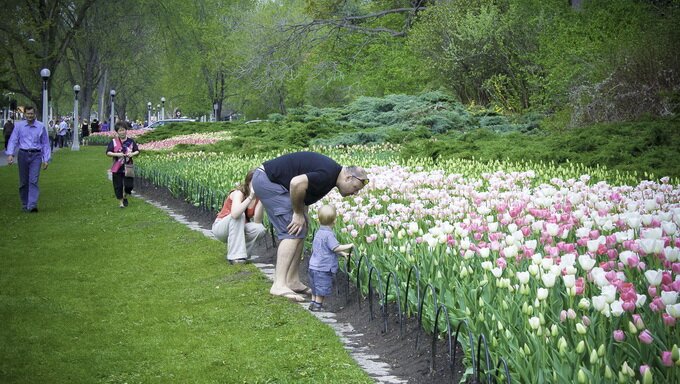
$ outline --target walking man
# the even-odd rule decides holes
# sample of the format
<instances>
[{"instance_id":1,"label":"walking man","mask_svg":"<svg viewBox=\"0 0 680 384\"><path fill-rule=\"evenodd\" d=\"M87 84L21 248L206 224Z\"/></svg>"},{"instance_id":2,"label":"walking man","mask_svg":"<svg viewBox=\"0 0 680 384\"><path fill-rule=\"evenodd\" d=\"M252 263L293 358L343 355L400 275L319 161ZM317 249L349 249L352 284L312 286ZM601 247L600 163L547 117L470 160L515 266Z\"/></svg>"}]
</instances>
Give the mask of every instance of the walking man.
<instances>
[{"instance_id":1,"label":"walking man","mask_svg":"<svg viewBox=\"0 0 680 384\"><path fill-rule=\"evenodd\" d=\"M26 212L38 212L37 206L39 194L38 182L42 162L42 169L47 169L51 154L51 150L47 131L43 123L36 120L35 109L31 105L25 108L25 120L17 122L9 141L8 147L6 151L8 165L14 164L14 158L13 154L18 146L19 190L23 210Z\"/></svg>"},{"instance_id":2,"label":"walking man","mask_svg":"<svg viewBox=\"0 0 680 384\"><path fill-rule=\"evenodd\" d=\"M59 128L57 136L57 140L59 148L63 147L65 143L65 138L69 128L68 123L66 123L65 119L62 119L59 125Z\"/></svg>"}]
</instances>

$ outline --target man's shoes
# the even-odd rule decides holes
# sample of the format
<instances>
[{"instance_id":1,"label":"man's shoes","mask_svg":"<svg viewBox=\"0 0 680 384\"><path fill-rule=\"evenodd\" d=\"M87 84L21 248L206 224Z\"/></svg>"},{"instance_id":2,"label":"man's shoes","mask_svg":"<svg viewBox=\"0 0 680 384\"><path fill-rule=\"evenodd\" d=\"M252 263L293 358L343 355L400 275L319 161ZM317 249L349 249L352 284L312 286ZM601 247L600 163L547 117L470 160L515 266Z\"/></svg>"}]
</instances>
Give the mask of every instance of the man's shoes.
<instances>
[{"instance_id":1,"label":"man's shoes","mask_svg":"<svg viewBox=\"0 0 680 384\"><path fill-rule=\"evenodd\" d=\"M229 263L233 265L236 264L245 264L247 261L248 260L244 258L241 258L237 259L232 259L228 260Z\"/></svg>"},{"instance_id":2,"label":"man's shoes","mask_svg":"<svg viewBox=\"0 0 680 384\"><path fill-rule=\"evenodd\" d=\"M308 308L311 312L320 312L324 311L324 308L322 304L317 304L319 303L311 302Z\"/></svg>"},{"instance_id":3,"label":"man's shoes","mask_svg":"<svg viewBox=\"0 0 680 384\"><path fill-rule=\"evenodd\" d=\"M126 208L127 207L129 203L128 204L128 200L129 199L125 198L123 200L123 204Z\"/></svg>"},{"instance_id":4,"label":"man's shoes","mask_svg":"<svg viewBox=\"0 0 680 384\"><path fill-rule=\"evenodd\" d=\"M35 207L29 210L28 211L28 212L33 213L38 213L38 209L39 208Z\"/></svg>"}]
</instances>

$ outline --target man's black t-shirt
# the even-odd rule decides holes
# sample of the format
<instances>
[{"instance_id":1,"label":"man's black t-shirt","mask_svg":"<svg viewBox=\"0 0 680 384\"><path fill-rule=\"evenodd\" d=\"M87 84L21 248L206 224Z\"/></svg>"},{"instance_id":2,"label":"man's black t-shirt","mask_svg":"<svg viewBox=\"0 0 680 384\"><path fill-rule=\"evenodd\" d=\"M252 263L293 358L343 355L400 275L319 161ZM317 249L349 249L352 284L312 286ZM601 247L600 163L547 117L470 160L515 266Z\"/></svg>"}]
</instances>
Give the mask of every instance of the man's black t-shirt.
<instances>
[{"instance_id":1,"label":"man's black t-shirt","mask_svg":"<svg viewBox=\"0 0 680 384\"><path fill-rule=\"evenodd\" d=\"M324 197L330 190L336 186L337 179L342 169L338 163L326 156L313 152L297 152L284 155L264 163L265 172L271 181L281 185L285 188L290 191L290 182L293 177L304 174L308 176L308 186L304 203L309 206Z\"/></svg>"}]
</instances>

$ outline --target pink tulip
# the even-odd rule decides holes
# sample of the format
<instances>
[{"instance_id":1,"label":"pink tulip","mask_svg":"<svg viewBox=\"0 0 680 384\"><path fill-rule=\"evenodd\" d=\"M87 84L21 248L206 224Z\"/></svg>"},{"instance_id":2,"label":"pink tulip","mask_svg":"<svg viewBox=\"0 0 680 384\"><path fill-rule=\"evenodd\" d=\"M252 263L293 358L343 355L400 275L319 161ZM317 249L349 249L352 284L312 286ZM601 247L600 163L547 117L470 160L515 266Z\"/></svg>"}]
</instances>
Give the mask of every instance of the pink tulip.
<instances>
[{"instance_id":1,"label":"pink tulip","mask_svg":"<svg viewBox=\"0 0 680 384\"><path fill-rule=\"evenodd\" d=\"M562 310L560 313L560 322L562 322L566 321L567 317L567 312L566 310Z\"/></svg>"},{"instance_id":2,"label":"pink tulip","mask_svg":"<svg viewBox=\"0 0 680 384\"><path fill-rule=\"evenodd\" d=\"M669 289L677 292L680 292L680 280L676 280L671 284L671 289Z\"/></svg>"},{"instance_id":3,"label":"pink tulip","mask_svg":"<svg viewBox=\"0 0 680 384\"><path fill-rule=\"evenodd\" d=\"M644 376L645 372L649 369L649 366L645 364L643 365L641 365L639 369L640 373L640 374Z\"/></svg>"},{"instance_id":4,"label":"pink tulip","mask_svg":"<svg viewBox=\"0 0 680 384\"><path fill-rule=\"evenodd\" d=\"M663 272L662 273L662 284L666 284L668 285L673 283L673 280L670 272L669 271L665 271Z\"/></svg>"},{"instance_id":5,"label":"pink tulip","mask_svg":"<svg viewBox=\"0 0 680 384\"><path fill-rule=\"evenodd\" d=\"M671 327L675 326L676 320L676 319L669 314L667 313L663 313L662 315L663 321L665 325Z\"/></svg>"},{"instance_id":6,"label":"pink tulip","mask_svg":"<svg viewBox=\"0 0 680 384\"><path fill-rule=\"evenodd\" d=\"M591 322L589 318L590 317L588 317L584 315L583 317L582 315L582 322L585 326L589 326Z\"/></svg>"},{"instance_id":7,"label":"pink tulip","mask_svg":"<svg viewBox=\"0 0 680 384\"><path fill-rule=\"evenodd\" d=\"M639 331L645 328L645 325L642 319L641 315L637 314L633 314L632 317L633 323Z\"/></svg>"},{"instance_id":8,"label":"pink tulip","mask_svg":"<svg viewBox=\"0 0 680 384\"><path fill-rule=\"evenodd\" d=\"M584 291L584 278L582 277L580 277L576 280L575 285L575 290L577 295L583 295Z\"/></svg>"},{"instance_id":9,"label":"pink tulip","mask_svg":"<svg viewBox=\"0 0 680 384\"><path fill-rule=\"evenodd\" d=\"M613 337L615 341L619 342L623 342L625 339L625 335L624 331L620 330L615 330L613 333Z\"/></svg>"},{"instance_id":10,"label":"pink tulip","mask_svg":"<svg viewBox=\"0 0 680 384\"><path fill-rule=\"evenodd\" d=\"M663 351L662 350L661 355L662 364L667 367L672 367L674 363L672 357L672 352L670 351Z\"/></svg>"},{"instance_id":11,"label":"pink tulip","mask_svg":"<svg viewBox=\"0 0 680 384\"><path fill-rule=\"evenodd\" d=\"M640 333L638 337L641 342L645 344L651 344L653 341L653 337L650 332L646 329L641 333Z\"/></svg>"},{"instance_id":12,"label":"pink tulip","mask_svg":"<svg viewBox=\"0 0 680 384\"><path fill-rule=\"evenodd\" d=\"M649 285L647 291L648 289L648 295L653 298L655 298L657 295L657 287L655 286Z\"/></svg>"}]
</instances>

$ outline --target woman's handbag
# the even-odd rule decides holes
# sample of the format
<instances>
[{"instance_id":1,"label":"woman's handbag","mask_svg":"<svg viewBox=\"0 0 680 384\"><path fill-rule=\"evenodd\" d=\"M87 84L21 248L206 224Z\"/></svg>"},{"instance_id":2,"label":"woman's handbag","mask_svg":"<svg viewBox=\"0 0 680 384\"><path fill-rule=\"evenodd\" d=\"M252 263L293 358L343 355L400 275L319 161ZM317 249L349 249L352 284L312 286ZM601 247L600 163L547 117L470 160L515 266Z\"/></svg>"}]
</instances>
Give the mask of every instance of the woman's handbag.
<instances>
[{"instance_id":1,"label":"woman's handbag","mask_svg":"<svg viewBox=\"0 0 680 384\"><path fill-rule=\"evenodd\" d=\"M135 173L134 164L126 164L124 165L125 169L125 177L135 177Z\"/></svg>"}]
</instances>

